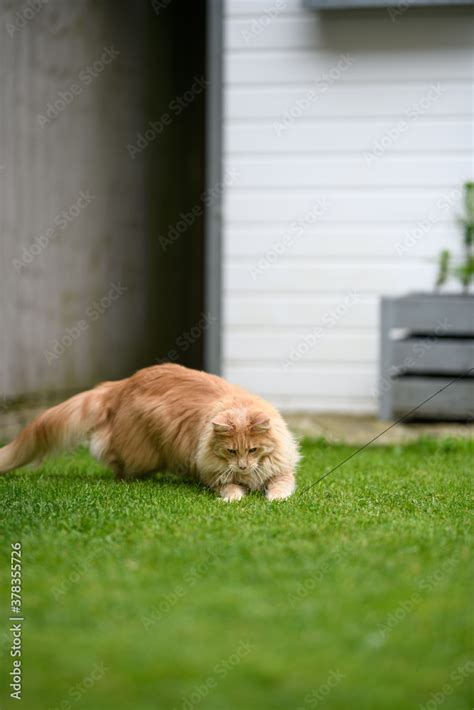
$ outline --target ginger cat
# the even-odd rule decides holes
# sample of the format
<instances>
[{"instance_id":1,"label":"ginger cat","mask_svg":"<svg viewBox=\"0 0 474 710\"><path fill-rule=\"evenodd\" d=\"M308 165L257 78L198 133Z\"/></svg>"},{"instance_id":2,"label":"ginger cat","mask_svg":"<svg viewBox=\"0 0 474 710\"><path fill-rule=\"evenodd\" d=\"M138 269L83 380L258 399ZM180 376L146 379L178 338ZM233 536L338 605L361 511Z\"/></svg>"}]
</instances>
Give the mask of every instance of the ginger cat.
<instances>
[{"instance_id":1,"label":"ginger cat","mask_svg":"<svg viewBox=\"0 0 474 710\"><path fill-rule=\"evenodd\" d=\"M124 380L103 383L44 412L25 428L14 441L0 450L0 472L4 473L46 455L55 450L69 448L88 439L92 454L124 478L165 470L195 476L226 501L239 501L248 491L263 490L268 500L280 500L289 497L295 490L295 470L299 457L297 445L278 411L265 401L219 377L173 364L164 364L143 369Z\"/></svg>"}]
</instances>

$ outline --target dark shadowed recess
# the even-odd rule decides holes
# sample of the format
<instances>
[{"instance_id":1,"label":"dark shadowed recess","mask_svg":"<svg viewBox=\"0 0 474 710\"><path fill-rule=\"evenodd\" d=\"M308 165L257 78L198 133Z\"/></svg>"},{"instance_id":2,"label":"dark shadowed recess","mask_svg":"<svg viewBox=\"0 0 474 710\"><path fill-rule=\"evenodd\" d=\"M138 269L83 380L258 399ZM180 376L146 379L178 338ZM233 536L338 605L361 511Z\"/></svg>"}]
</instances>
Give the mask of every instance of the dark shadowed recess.
<instances>
[{"instance_id":1,"label":"dark shadowed recess","mask_svg":"<svg viewBox=\"0 0 474 710\"><path fill-rule=\"evenodd\" d=\"M156 285L150 320L153 329L151 341L153 361L171 361L197 368L203 368L204 340L206 329L203 276L204 269L205 165L205 79L206 3L202 0L191 2L158 0L147 4L148 55L147 60L148 81L147 112L149 121L154 121L157 138L147 147L147 221L151 252L149 267L152 271L150 278Z\"/></svg>"}]
</instances>

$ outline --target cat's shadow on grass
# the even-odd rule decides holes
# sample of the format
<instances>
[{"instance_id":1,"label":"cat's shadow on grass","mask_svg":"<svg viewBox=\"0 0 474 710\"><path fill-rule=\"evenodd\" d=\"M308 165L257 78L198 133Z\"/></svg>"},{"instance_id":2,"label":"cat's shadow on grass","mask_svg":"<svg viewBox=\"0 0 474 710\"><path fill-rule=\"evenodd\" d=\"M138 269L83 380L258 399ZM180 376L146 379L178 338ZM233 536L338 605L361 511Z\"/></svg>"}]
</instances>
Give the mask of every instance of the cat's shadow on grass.
<instances>
[{"instance_id":1,"label":"cat's shadow on grass","mask_svg":"<svg viewBox=\"0 0 474 710\"><path fill-rule=\"evenodd\" d=\"M174 489L178 491L189 491L204 497L219 500L213 492L190 476L174 474L166 471L149 474L119 478L111 470L101 466L91 458L90 461L86 450L83 460L79 462L73 460L81 450L56 459L52 458L36 466L32 465L26 466L14 472L11 472L11 478L15 477L19 481L37 479L38 483L66 482L70 484L77 482L100 486L125 487L129 488L147 486L153 486L159 489ZM9 473L1 477L5 481L10 477ZM258 497L249 493L248 497Z\"/></svg>"},{"instance_id":2,"label":"cat's shadow on grass","mask_svg":"<svg viewBox=\"0 0 474 710\"><path fill-rule=\"evenodd\" d=\"M132 476L128 478L117 478L112 471L104 469L91 473L86 473L82 471L75 471L71 468L69 472L43 470L40 466L37 469L26 467L19 470L19 478L37 478L39 483L46 481L84 482L95 485L110 484L115 487L123 486L128 487L149 485L159 487L191 490L209 495L212 494L205 487L190 477L180 477L171 473L159 472L143 476Z\"/></svg>"},{"instance_id":3,"label":"cat's shadow on grass","mask_svg":"<svg viewBox=\"0 0 474 710\"><path fill-rule=\"evenodd\" d=\"M128 488L132 491L134 487L140 487L144 486L155 487L157 491L163 489L187 492L197 494L200 498L211 499L219 502L223 502L214 492L190 477L183 477L170 473L157 472L150 475L131 477L127 479L117 478L114 473L107 469L103 469L90 473L71 470L67 472L43 470L40 466L36 469L25 467L13 473L20 480L31 480L36 478L40 486L42 482L46 484L55 482L80 483L97 486L110 486L114 489L122 487ZM250 492L245 498L254 500L263 497L256 492Z\"/></svg>"}]
</instances>

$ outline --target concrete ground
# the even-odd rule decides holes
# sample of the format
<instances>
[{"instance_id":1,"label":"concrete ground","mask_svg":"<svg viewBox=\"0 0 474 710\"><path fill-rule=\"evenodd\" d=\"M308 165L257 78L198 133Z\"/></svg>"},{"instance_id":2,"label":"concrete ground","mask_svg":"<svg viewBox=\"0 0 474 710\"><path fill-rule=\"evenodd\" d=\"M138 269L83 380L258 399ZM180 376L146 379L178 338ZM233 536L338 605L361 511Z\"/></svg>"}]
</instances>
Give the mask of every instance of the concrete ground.
<instances>
[{"instance_id":1,"label":"concrete ground","mask_svg":"<svg viewBox=\"0 0 474 710\"><path fill-rule=\"evenodd\" d=\"M358 446L366 443L377 435L383 434L374 442L375 445L396 444L413 441L423 436L429 436L437 438L447 436L474 438L474 423L424 423L396 424L384 434L381 433L390 426L391 422L381 422L375 416L326 413L308 414L285 414L286 420L296 435L317 438L322 437L331 442L342 442ZM0 407L0 442L6 443L17 435L21 429L39 413L56 402L23 403L14 407Z\"/></svg>"},{"instance_id":2,"label":"concrete ground","mask_svg":"<svg viewBox=\"0 0 474 710\"><path fill-rule=\"evenodd\" d=\"M381 421L371 415L317 414L296 414L286 415L285 418L291 428L298 436L321 437L333 442L342 442L357 446L362 445L377 436L381 435L374 443L375 445L398 444L413 441L421 437L426 436L437 438L448 436L470 438L474 438L474 423L403 423L397 424L382 434L393 423L388 421Z\"/></svg>"}]
</instances>

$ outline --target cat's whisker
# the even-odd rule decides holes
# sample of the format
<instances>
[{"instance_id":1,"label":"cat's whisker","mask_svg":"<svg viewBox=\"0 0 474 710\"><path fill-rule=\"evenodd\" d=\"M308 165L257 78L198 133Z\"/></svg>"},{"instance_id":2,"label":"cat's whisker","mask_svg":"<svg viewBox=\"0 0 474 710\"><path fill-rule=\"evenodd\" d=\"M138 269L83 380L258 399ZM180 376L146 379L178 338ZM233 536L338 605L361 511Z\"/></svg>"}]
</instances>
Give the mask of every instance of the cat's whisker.
<instances>
[{"instance_id":1,"label":"cat's whisker","mask_svg":"<svg viewBox=\"0 0 474 710\"><path fill-rule=\"evenodd\" d=\"M224 485L226 484L228 480L228 476L229 468L227 468L223 471L219 471L213 478L211 482L211 486L214 487L218 485Z\"/></svg>"},{"instance_id":2,"label":"cat's whisker","mask_svg":"<svg viewBox=\"0 0 474 710\"><path fill-rule=\"evenodd\" d=\"M212 486L218 485L222 486L227 484L231 480L232 476L232 471L230 467L228 467L223 471L219 472L214 478L212 482Z\"/></svg>"},{"instance_id":3,"label":"cat's whisker","mask_svg":"<svg viewBox=\"0 0 474 710\"><path fill-rule=\"evenodd\" d=\"M263 487L264 483L263 477L262 476L257 466L255 469L255 474L257 477L261 486Z\"/></svg>"}]
</instances>

